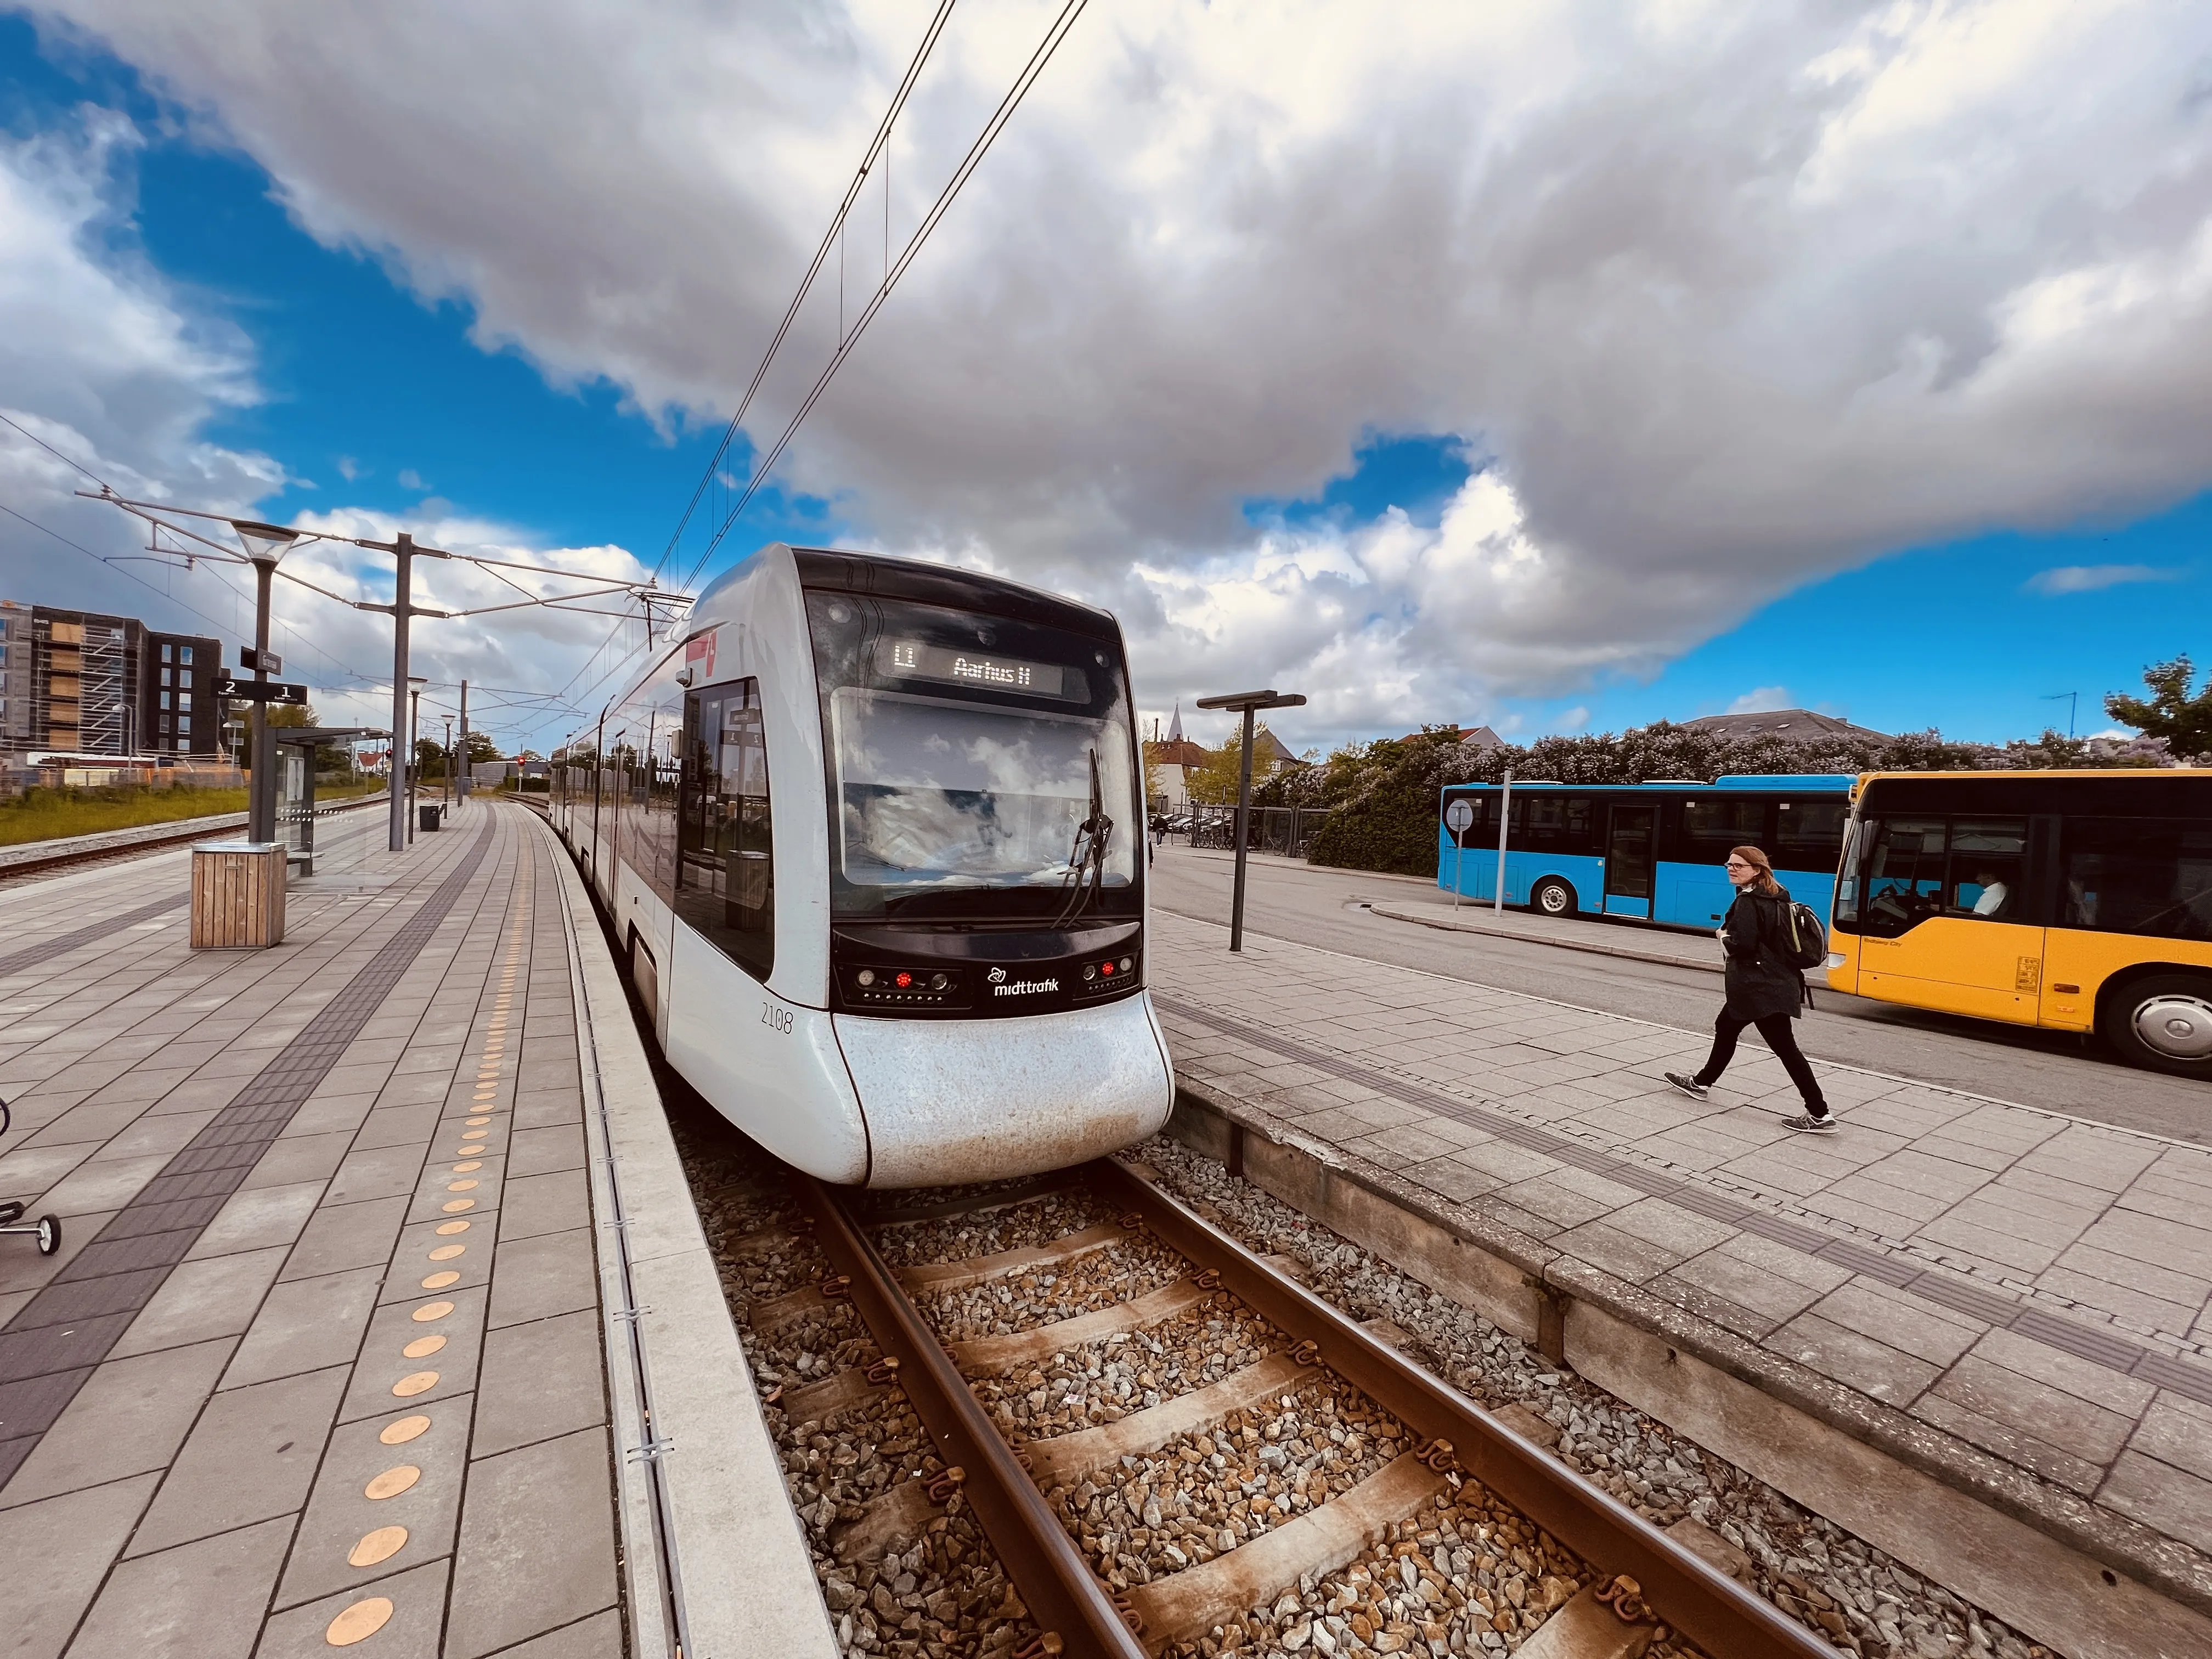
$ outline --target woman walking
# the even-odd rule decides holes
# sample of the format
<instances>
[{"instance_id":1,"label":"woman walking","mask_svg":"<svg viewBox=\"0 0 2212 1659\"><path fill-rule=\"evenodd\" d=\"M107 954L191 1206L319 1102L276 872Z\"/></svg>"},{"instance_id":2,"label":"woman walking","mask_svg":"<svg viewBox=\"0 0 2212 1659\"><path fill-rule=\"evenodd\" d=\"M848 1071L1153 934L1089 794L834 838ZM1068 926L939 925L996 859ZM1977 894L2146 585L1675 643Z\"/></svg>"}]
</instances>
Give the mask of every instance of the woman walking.
<instances>
[{"instance_id":1,"label":"woman walking","mask_svg":"<svg viewBox=\"0 0 2212 1659\"><path fill-rule=\"evenodd\" d=\"M1724 867L1738 893L1718 933L1724 948L1726 1000L1716 1021L1714 1042L1707 1061L1695 1076L1665 1073L1665 1081L1684 1094L1704 1101L1732 1059L1743 1028L1753 1025L1781 1061L1803 1099L1804 1115L1785 1120L1785 1127L1799 1133L1834 1133L1838 1127L1809 1065L1797 1046L1790 1024L1809 999L1801 971L1789 965L1781 946L1788 922L1790 895L1776 880L1768 856L1753 846L1733 848Z\"/></svg>"}]
</instances>

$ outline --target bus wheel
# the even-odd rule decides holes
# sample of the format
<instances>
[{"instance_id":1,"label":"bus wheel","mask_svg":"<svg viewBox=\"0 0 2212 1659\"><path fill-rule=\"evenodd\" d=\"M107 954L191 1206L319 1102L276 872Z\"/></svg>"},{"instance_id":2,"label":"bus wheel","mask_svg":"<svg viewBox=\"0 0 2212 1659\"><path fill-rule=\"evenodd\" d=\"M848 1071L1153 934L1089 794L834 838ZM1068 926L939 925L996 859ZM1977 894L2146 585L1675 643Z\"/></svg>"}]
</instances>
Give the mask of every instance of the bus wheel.
<instances>
[{"instance_id":1,"label":"bus wheel","mask_svg":"<svg viewBox=\"0 0 2212 1659\"><path fill-rule=\"evenodd\" d=\"M2149 977L2124 985L2106 1000L2106 1036L2124 1059L2135 1065L2181 1075L2212 1077L2212 978L2176 975Z\"/></svg>"},{"instance_id":2,"label":"bus wheel","mask_svg":"<svg viewBox=\"0 0 2212 1659\"><path fill-rule=\"evenodd\" d=\"M1543 915L1556 917L1571 917L1577 914L1577 906L1572 887L1557 877L1547 877L1539 881L1531 893L1531 906Z\"/></svg>"}]
</instances>

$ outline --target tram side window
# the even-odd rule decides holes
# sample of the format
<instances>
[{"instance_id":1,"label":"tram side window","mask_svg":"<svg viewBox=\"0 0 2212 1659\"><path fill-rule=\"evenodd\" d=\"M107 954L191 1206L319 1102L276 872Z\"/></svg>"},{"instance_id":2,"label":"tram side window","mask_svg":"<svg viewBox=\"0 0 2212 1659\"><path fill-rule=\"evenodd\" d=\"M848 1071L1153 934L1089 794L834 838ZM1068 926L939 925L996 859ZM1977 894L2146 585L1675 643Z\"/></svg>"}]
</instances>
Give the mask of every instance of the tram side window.
<instances>
[{"instance_id":1,"label":"tram side window","mask_svg":"<svg viewBox=\"0 0 2212 1659\"><path fill-rule=\"evenodd\" d=\"M2060 926L2102 932L2201 941L2212 939L2212 827L2192 820L2069 817L2061 831L2063 875Z\"/></svg>"},{"instance_id":2,"label":"tram side window","mask_svg":"<svg viewBox=\"0 0 2212 1659\"><path fill-rule=\"evenodd\" d=\"M1723 865L1731 848L1738 845L1765 846L1767 837L1765 826L1767 802L1762 798L1723 797L1710 799L1691 799L1683 804L1678 861L1696 864Z\"/></svg>"},{"instance_id":3,"label":"tram side window","mask_svg":"<svg viewBox=\"0 0 2212 1659\"><path fill-rule=\"evenodd\" d=\"M763 719L757 680L750 678L690 695L685 701L680 854L676 910L687 922L755 977L765 980L772 969L774 952L773 848Z\"/></svg>"},{"instance_id":4,"label":"tram side window","mask_svg":"<svg viewBox=\"0 0 2212 1659\"><path fill-rule=\"evenodd\" d=\"M2014 920L2022 908L2027 830L2026 819L1897 817L1875 820L1869 824L1863 862L1865 931L1878 937L1897 937L1930 916L2005 921Z\"/></svg>"},{"instance_id":5,"label":"tram side window","mask_svg":"<svg viewBox=\"0 0 2212 1659\"><path fill-rule=\"evenodd\" d=\"M1848 813L1848 804L1839 800L1785 800L1778 803L1776 833L1771 855L1778 868L1826 874L1837 871Z\"/></svg>"}]
</instances>

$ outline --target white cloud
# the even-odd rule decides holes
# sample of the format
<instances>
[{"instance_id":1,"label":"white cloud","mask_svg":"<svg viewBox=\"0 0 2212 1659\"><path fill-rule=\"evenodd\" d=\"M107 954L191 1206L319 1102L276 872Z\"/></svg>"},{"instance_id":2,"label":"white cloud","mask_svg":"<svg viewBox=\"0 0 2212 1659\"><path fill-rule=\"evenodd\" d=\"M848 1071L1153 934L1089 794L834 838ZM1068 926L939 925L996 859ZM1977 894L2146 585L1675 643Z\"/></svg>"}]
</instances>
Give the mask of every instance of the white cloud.
<instances>
[{"instance_id":1,"label":"white cloud","mask_svg":"<svg viewBox=\"0 0 2212 1659\"><path fill-rule=\"evenodd\" d=\"M1776 711L1791 707L1787 689L1780 684L1756 688L1740 696L1732 701L1725 712L1737 714Z\"/></svg>"},{"instance_id":2,"label":"white cloud","mask_svg":"<svg viewBox=\"0 0 2212 1659\"><path fill-rule=\"evenodd\" d=\"M206 443L199 435L213 413L255 398L248 343L190 310L131 250L117 215L135 133L121 123L99 117L77 130L0 149L0 410L15 426L0 425L0 501L54 535L0 516L0 597L137 615L159 626L219 634L229 653L252 636L251 583L240 571L204 559L190 572L147 556L145 525L113 507L76 497L90 482L71 459L135 498L246 514L287 479L269 458ZM490 690L472 701L472 717L495 732L516 726L514 691L550 691L565 683L611 627L606 618L528 609L489 617L418 623L413 669L447 686L465 676ZM280 579L274 590L274 643L293 676L310 682L325 717L350 724L388 723L388 696L363 684L391 672L391 624ZM538 549L518 530L455 514L432 498L406 524L424 544L625 581L644 575L621 548ZM348 597L389 600L389 559L323 542L291 554L282 568ZM472 565L425 562L417 567L417 602L457 610L519 599L515 589ZM387 540L400 526L380 516L343 507L292 520L317 531ZM236 550L222 527L182 518L229 550ZM538 593L578 586L516 576ZM213 551L165 535L164 545ZM452 702L452 691L433 690L431 702Z\"/></svg>"},{"instance_id":3,"label":"white cloud","mask_svg":"<svg viewBox=\"0 0 2212 1659\"><path fill-rule=\"evenodd\" d=\"M2049 597L2098 591L2118 586L2179 580L2181 571L2138 564L2106 564L2103 565L2055 567L2035 574L2023 586L2029 591Z\"/></svg>"},{"instance_id":4,"label":"white cloud","mask_svg":"<svg viewBox=\"0 0 2212 1659\"><path fill-rule=\"evenodd\" d=\"M425 491L429 487L413 468L403 468L397 476L397 480L402 488L412 491Z\"/></svg>"},{"instance_id":5,"label":"white cloud","mask_svg":"<svg viewBox=\"0 0 2212 1659\"><path fill-rule=\"evenodd\" d=\"M1115 605L1136 641L1148 709L1234 680L1297 684L1316 696L1311 733L1474 717L1498 694L1565 692L1603 672L1645 673L1780 592L1909 544L2154 509L2212 479L2212 9L2086 0L1699 6L1131 0L1087 14L813 419L790 464L799 483L837 496L879 544L987 564ZM98 36L268 167L299 221L324 240L371 250L424 293L471 300L485 343L514 343L556 377L610 374L649 410L730 408L914 42L920 15L887 0L611 9L577 0L459 10L415 0L359 13L252 0L61 0L48 11ZM902 125L892 168L894 228L911 226L1055 8L1031 0L963 3ZM1492 461L1431 532L1400 519L1336 532L1252 532L1239 502L1312 494L1369 431L1456 433ZM770 381L758 429L772 434L836 329L834 289L802 319L791 370ZM873 196L847 249L854 270L882 259Z\"/></svg>"}]
</instances>

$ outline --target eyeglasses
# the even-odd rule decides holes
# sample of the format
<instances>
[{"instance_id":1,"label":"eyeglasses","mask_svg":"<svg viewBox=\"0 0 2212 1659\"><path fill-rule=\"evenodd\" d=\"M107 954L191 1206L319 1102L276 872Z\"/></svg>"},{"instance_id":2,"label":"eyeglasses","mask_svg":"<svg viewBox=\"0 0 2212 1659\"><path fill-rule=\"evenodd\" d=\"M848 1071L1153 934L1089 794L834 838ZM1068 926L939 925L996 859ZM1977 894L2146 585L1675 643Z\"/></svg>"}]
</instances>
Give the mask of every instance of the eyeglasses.
<instances>
[{"instance_id":1,"label":"eyeglasses","mask_svg":"<svg viewBox=\"0 0 2212 1659\"><path fill-rule=\"evenodd\" d=\"M1724 868L1734 869L1750 869L1755 867L1745 860L1735 859L1725 860Z\"/></svg>"}]
</instances>

